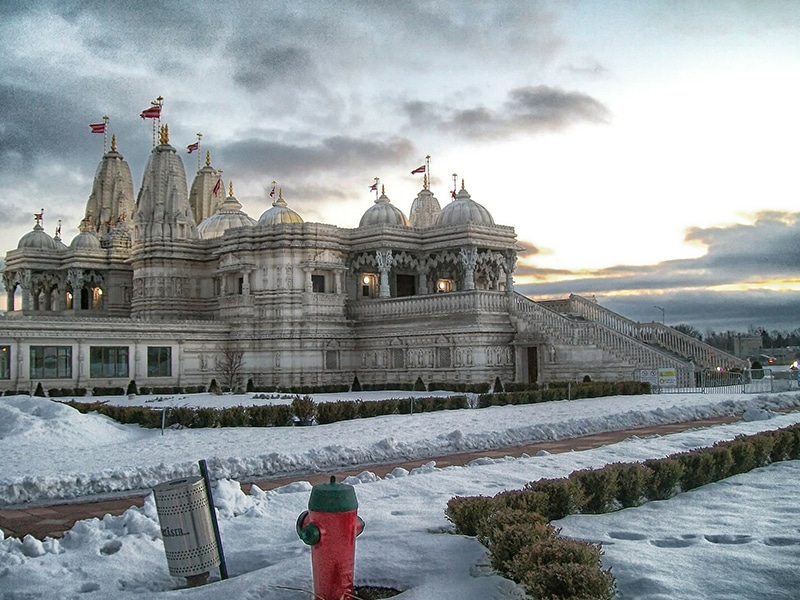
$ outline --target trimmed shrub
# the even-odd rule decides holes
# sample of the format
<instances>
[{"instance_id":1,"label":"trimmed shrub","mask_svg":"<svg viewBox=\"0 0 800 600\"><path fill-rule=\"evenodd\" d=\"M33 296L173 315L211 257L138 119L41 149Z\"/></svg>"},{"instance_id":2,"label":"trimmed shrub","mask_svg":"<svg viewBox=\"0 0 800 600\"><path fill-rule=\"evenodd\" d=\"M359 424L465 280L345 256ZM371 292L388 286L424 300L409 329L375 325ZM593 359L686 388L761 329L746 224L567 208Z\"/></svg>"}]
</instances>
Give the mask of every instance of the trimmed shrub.
<instances>
[{"instance_id":1,"label":"trimmed shrub","mask_svg":"<svg viewBox=\"0 0 800 600\"><path fill-rule=\"evenodd\" d=\"M427 389L421 377L418 377L414 384L413 389L415 391L427 391Z\"/></svg>"},{"instance_id":2,"label":"trimmed shrub","mask_svg":"<svg viewBox=\"0 0 800 600\"><path fill-rule=\"evenodd\" d=\"M490 550L490 562L493 568L502 572L513 572L512 567L513 559L527 546L543 540L551 540L557 538L561 530L549 524L539 515L522 511L506 509L492 514L488 519L478 537L481 542Z\"/></svg>"},{"instance_id":3,"label":"trimmed shrub","mask_svg":"<svg viewBox=\"0 0 800 600\"><path fill-rule=\"evenodd\" d=\"M598 545L561 538L539 541L523 548L511 563L511 577L522 584L530 595L536 598L555 600L561 599L612 600L616 591L616 585L610 569L603 570L601 564L602 548Z\"/></svg>"},{"instance_id":4,"label":"trimmed shrub","mask_svg":"<svg viewBox=\"0 0 800 600\"><path fill-rule=\"evenodd\" d=\"M351 387L351 391L356 392L363 391L357 375L355 375Z\"/></svg>"},{"instance_id":5,"label":"trimmed shrub","mask_svg":"<svg viewBox=\"0 0 800 600\"><path fill-rule=\"evenodd\" d=\"M581 512L592 514L602 514L610 508L616 496L617 490L617 470L609 467L599 469L590 469L573 472L570 479L575 481L582 489L583 502Z\"/></svg>"},{"instance_id":6,"label":"trimmed shrub","mask_svg":"<svg viewBox=\"0 0 800 600\"><path fill-rule=\"evenodd\" d=\"M217 379L212 379L208 389L209 393L213 394L214 395L221 395L222 391L219 385L216 380Z\"/></svg>"},{"instance_id":7,"label":"trimmed shrub","mask_svg":"<svg viewBox=\"0 0 800 600\"><path fill-rule=\"evenodd\" d=\"M137 386L134 380L131 380L128 385L127 387L126 394L129 395L137 395L138 391Z\"/></svg>"},{"instance_id":8,"label":"trimmed shrub","mask_svg":"<svg viewBox=\"0 0 800 600\"><path fill-rule=\"evenodd\" d=\"M745 473L761 465L756 462L756 451L755 444L740 436L730 443L730 450L733 461L733 465L731 469L731 474L736 474Z\"/></svg>"},{"instance_id":9,"label":"trimmed shrub","mask_svg":"<svg viewBox=\"0 0 800 600\"><path fill-rule=\"evenodd\" d=\"M616 500L625 508L637 506L642 503L650 472L650 470L640 463L625 464L619 463L611 466L617 471L616 481L617 485L616 494Z\"/></svg>"},{"instance_id":10,"label":"trimmed shrub","mask_svg":"<svg viewBox=\"0 0 800 600\"><path fill-rule=\"evenodd\" d=\"M647 498L651 500L662 500L667 499L675 495L677 487L683 473L684 467L678 459L674 458L664 458L666 459L648 460L643 463L650 470L650 474L645 491Z\"/></svg>"},{"instance_id":11,"label":"trimmed shrub","mask_svg":"<svg viewBox=\"0 0 800 600\"><path fill-rule=\"evenodd\" d=\"M493 498L482 496L475 496L469 497L457 496L449 499L445 513L446 518L454 524L457 533L469 536L476 536L494 510L495 503Z\"/></svg>"},{"instance_id":12,"label":"trimmed shrub","mask_svg":"<svg viewBox=\"0 0 800 600\"><path fill-rule=\"evenodd\" d=\"M45 393L42 385L40 381L36 387L33 395L37 397L45 397Z\"/></svg>"},{"instance_id":13,"label":"trimmed shrub","mask_svg":"<svg viewBox=\"0 0 800 600\"><path fill-rule=\"evenodd\" d=\"M544 479L528 483L522 491L527 497L527 503L534 511L539 513L549 521L559 519L575 513L584 504L582 489L577 483L568 478L560 478L558 479Z\"/></svg>"}]
</instances>

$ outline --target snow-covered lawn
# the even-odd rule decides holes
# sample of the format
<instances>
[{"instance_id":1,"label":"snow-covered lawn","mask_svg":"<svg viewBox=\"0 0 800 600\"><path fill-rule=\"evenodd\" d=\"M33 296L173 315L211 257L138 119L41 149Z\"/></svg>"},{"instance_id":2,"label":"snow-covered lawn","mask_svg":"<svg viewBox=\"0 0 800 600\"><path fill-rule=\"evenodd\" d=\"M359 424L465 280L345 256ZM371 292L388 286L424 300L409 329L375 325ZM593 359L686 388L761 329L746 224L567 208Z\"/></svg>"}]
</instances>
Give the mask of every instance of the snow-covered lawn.
<instances>
[{"instance_id":1,"label":"snow-covered lawn","mask_svg":"<svg viewBox=\"0 0 800 600\"><path fill-rule=\"evenodd\" d=\"M4 599L159 597L274 599L311 598L310 594L283 588L311 589L309 549L295 536L294 519L306 507L310 485L302 481L268 492L241 493L235 479L251 478L515 444L760 409L800 406L800 392L765 395L671 395L604 398L536 405L391 416L303 428L180 430L156 431L121 425L95 414L86 415L44 399L16 396L0 400L0 502L39 501L142 488L197 472L197 459L206 458L218 483L214 491L230 578L193 589L178 589L184 581L169 576L152 495L143 509L131 509L121 516L80 522L61 540L7 539L0 542L0 597ZM799 510L794 499L800 478L800 463L776 464L657 503L602 516L572 516L559 523L567 534L604 542L607 562L612 565L623 598L791 598L800 585L800 574L793 567L800 553ZM403 589L402 600L520 598L520 589L486 569L483 549L477 541L452 534L443 510L452 495L492 495L542 477L567 476L572 470L658 457L745 434L800 423L800 412L646 439L632 439L593 450L504 460L477 460L468 466L437 469L433 462L410 473L400 469L381 481L368 471L353 479L366 529L357 542L356 583Z\"/></svg>"}]
</instances>

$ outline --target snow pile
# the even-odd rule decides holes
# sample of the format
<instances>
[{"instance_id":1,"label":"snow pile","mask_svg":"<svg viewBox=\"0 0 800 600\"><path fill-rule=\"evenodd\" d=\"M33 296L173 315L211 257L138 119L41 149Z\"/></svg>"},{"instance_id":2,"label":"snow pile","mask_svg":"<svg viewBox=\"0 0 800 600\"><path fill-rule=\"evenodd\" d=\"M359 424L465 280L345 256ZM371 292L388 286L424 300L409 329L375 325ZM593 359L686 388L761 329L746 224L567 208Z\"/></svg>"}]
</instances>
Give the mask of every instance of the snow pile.
<instances>
[{"instance_id":1,"label":"snow pile","mask_svg":"<svg viewBox=\"0 0 800 600\"><path fill-rule=\"evenodd\" d=\"M596 433L737 414L750 410L773 410L800 405L800 392L757 396L739 395L668 395L622 396L519 406L507 406L379 417L305 428L245 428L198 430L147 430L134 425L120 425L101 415L81 413L46 399L16 396L4 399L10 434L0 438L0 455L5 457L0 469L0 506L148 489L164 481L198 475L197 460L206 458L212 479L254 480L319 472L365 464L381 464L575 437Z\"/></svg>"}]
</instances>

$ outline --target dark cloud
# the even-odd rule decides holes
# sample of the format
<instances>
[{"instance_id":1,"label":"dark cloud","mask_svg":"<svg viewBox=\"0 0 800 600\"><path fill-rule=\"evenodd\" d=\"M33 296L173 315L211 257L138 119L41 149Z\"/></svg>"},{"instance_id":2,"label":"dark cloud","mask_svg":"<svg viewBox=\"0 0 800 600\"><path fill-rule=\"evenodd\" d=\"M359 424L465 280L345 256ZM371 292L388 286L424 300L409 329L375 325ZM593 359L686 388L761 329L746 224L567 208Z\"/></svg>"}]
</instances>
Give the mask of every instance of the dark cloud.
<instances>
[{"instance_id":1,"label":"dark cloud","mask_svg":"<svg viewBox=\"0 0 800 600\"><path fill-rule=\"evenodd\" d=\"M237 170L250 174L274 174L278 176L297 176L308 178L318 171L333 171L349 174L365 173L372 176L379 167L399 165L409 161L415 152L413 144L405 138L391 138L381 141L341 136L335 136L304 145L276 142L256 138L234 142L220 149L219 154L225 162L236 165Z\"/></svg>"},{"instance_id":2,"label":"dark cloud","mask_svg":"<svg viewBox=\"0 0 800 600\"><path fill-rule=\"evenodd\" d=\"M506 137L524 133L533 134L558 131L580 123L606 123L610 117L608 109L599 101L586 94L539 85L513 89L508 92L506 101L500 108L492 109L484 106L456 109L451 109L445 103L439 104L431 102L411 101L404 103L402 108L412 124L423 125L470 138L489 139Z\"/></svg>"}]
</instances>

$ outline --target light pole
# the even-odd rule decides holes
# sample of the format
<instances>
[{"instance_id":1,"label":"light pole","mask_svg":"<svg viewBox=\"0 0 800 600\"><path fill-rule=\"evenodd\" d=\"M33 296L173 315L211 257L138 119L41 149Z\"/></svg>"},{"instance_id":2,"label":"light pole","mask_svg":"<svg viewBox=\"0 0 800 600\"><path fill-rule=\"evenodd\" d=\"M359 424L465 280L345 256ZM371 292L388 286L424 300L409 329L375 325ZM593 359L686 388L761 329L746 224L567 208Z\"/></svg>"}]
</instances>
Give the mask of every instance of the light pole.
<instances>
[{"instance_id":1,"label":"light pole","mask_svg":"<svg viewBox=\"0 0 800 600\"><path fill-rule=\"evenodd\" d=\"M662 325L666 324L665 323L665 309L659 306L654 306L654 308L661 311L662 317Z\"/></svg>"}]
</instances>

